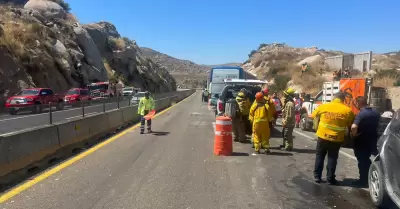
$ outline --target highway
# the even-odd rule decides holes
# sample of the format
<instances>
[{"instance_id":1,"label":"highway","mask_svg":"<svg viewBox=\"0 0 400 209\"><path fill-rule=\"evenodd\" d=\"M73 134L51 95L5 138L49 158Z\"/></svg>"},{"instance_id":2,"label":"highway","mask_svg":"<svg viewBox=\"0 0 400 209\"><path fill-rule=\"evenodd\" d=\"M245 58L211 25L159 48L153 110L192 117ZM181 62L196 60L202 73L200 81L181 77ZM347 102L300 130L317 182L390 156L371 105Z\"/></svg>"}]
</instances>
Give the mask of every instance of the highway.
<instances>
[{"instance_id":1,"label":"highway","mask_svg":"<svg viewBox=\"0 0 400 209\"><path fill-rule=\"evenodd\" d=\"M234 143L234 156L213 156L213 146L214 132L213 128L214 114L209 111L206 103L201 103L199 90L194 95L156 116L153 121L154 133L141 135L136 125L92 148L24 182L0 196L0 208L13 209L69 209L73 208L86 209L160 208L187 209L205 208L210 209L253 209L257 208L282 209L323 209L327 208L372 209L368 194L365 190L351 187L348 179L355 179L357 175L356 161L342 153L339 160L337 170L338 186L330 186L324 183L318 185L313 182L312 174L315 156L314 152L315 144L307 133L295 132L295 149L291 152L283 152L274 148L271 155L250 155L253 151L249 144ZM281 143L280 127L277 127L271 140L272 148L278 147Z\"/></svg>"},{"instance_id":2,"label":"highway","mask_svg":"<svg viewBox=\"0 0 400 209\"><path fill-rule=\"evenodd\" d=\"M43 113L37 114L32 114L29 112L22 112L18 115L0 114L0 134L18 131L24 129L44 125L50 123L50 117L49 113L48 109L44 109ZM60 111L55 111L55 108L52 108L52 122L55 123L62 121L78 119L78 118L82 117L82 107L73 107L70 105L66 105L64 109ZM92 105L85 105L85 111L84 109L85 116L89 116L89 115L103 112L105 108L106 111L110 110L117 109L118 105L116 100L112 101L103 101L92 101ZM119 103L120 108L130 106L129 98L125 98ZM177 89L177 91L183 91L189 89ZM105 103L105 105L102 104ZM80 104L77 105L80 106Z\"/></svg>"},{"instance_id":3,"label":"highway","mask_svg":"<svg viewBox=\"0 0 400 209\"><path fill-rule=\"evenodd\" d=\"M32 114L29 112L16 115L5 115L7 114L0 115L0 133L7 133L17 131L23 129L39 126L50 123L50 116L49 111L45 109L44 113L36 114ZM77 118L82 117L82 108L78 107L66 106L64 110L56 111L53 107L52 117L53 123L59 122L61 121L77 119ZM92 114L103 112L105 107L106 111L114 109L117 109L118 105L116 101L108 101L103 105L104 101L93 101L91 106L85 106L85 111L84 109L85 116ZM122 101L120 101L120 107L125 107L129 105L129 99L125 99Z\"/></svg>"}]
</instances>

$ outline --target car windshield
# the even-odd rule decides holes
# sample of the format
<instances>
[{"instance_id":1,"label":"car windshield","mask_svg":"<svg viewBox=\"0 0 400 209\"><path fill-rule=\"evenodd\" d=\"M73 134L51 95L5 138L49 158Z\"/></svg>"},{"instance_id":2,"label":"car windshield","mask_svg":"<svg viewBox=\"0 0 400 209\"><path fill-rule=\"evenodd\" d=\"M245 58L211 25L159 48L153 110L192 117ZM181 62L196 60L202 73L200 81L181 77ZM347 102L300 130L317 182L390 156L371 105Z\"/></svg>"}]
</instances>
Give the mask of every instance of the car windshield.
<instances>
[{"instance_id":1,"label":"car windshield","mask_svg":"<svg viewBox=\"0 0 400 209\"><path fill-rule=\"evenodd\" d=\"M37 95L39 94L39 90L37 89L27 89L22 91L18 94L22 96L33 95Z\"/></svg>"},{"instance_id":2,"label":"car windshield","mask_svg":"<svg viewBox=\"0 0 400 209\"><path fill-rule=\"evenodd\" d=\"M139 92L141 93L137 93L133 96L136 97L144 97L145 95L145 93Z\"/></svg>"},{"instance_id":3,"label":"car windshield","mask_svg":"<svg viewBox=\"0 0 400 209\"><path fill-rule=\"evenodd\" d=\"M124 88L123 91L133 91L133 88Z\"/></svg>"},{"instance_id":4,"label":"car windshield","mask_svg":"<svg viewBox=\"0 0 400 209\"><path fill-rule=\"evenodd\" d=\"M68 95L74 95L79 94L79 91L77 90L70 90L65 94Z\"/></svg>"}]
</instances>

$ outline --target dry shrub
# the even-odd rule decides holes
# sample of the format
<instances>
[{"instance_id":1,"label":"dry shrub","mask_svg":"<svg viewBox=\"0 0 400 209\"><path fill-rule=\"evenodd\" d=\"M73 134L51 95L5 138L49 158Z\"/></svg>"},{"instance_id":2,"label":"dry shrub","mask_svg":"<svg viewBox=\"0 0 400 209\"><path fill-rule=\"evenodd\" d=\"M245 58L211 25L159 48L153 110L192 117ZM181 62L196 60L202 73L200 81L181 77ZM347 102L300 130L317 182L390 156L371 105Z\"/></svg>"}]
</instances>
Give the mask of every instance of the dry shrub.
<instances>
[{"instance_id":1,"label":"dry shrub","mask_svg":"<svg viewBox=\"0 0 400 209\"><path fill-rule=\"evenodd\" d=\"M108 78L112 78L114 76L114 72L115 72L111 67L108 62L107 59L103 58L103 63L107 73Z\"/></svg>"},{"instance_id":2,"label":"dry shrub","mask_svg":"<svg viewBox=\"0 0 400 209\"><path fill-rule=\"evenodd\" d=\"M261 54L259 54L255 56L251 61L251 62L255 68L259 67L261 63L262 63L264 58L263 57Z\"/></svg>"},{"instance_id":3,"label":"dry shrub","mask_svg":"<svg viewBox=\"0 0 400 209\"><path fill-rule=\"evenodd\" d=\"M382 77L380 78L375 78L373 81L373 86L380 87L384 87L384 88L388 87L393 86L393 85L396 81L396 79L392 77Z\"/></svg>"},{"instance_id":4,"label":"dry shrub","mask_svg":"<svg viewBox=\"0 0 400 209\"><path fill-rule=\"evenodd\" d=\"M79 22L79 21L76 16L70 13L68 13L66 19L66 21L72 23Z\"/></svg>"},{"instance_id":5,"label":"dry shrub","mask_svg":"<svg viewBox=\"0 0 400 209\"><path fill-rule=\"evenodd\" d=\"M5 23L2 26L3 34L0 38L0 45L6 47L12 54L18 58L23 59L28 58L28 50L36 48L43 47L43 44L37 45L38 40L40 44L42 39L48 36L47 31L45 27L39 24L35 23L27 23L22 21L18 21L9 19L9 17L4 16L0 19Z\"/></svg>"},{"instance_id":6,"label":"dry shrub","mask_svg":"<svg viewBox=\"0 0 400 209\"><path fill-rule=\"evenodd\" d=\"M112 48L114 49L121 50L125 49L126 45L126 44L123 38L113 38L113 37L109 39L109 43L110 43Z\"/></svg>"}]
</instances>

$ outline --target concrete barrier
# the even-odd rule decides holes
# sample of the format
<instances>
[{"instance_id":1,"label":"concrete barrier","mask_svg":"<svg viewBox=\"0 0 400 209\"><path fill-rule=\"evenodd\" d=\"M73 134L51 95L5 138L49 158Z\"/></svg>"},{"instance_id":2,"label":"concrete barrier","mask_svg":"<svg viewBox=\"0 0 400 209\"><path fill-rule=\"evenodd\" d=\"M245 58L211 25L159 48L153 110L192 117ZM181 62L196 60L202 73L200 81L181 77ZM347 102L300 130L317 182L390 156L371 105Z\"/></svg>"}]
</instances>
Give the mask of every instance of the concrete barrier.
<instances>
[{"instance_id":1,"label":"concrete barrier","mask_svg":"<svg viewBox=\"0 0 400 209\"><path fill-rule=\"evenodd\" d=\"M136 105L134 106L133 106L121 108L122 114L123 116L123 120L125 124L128 123L135 121L138 121L140 118L138 114L137 115L137 110L138 106Z\"/></svg>"},{"instance_id":2,"label":"concrete barrier","mask_svg":"<svg viewBox=\"0 0 400 209\"><path fill-rule=\"evenodd\" d=\"M58 129L58 135L61 148L62 147L66 147L71 145L106 133L112 129L109 122L109 117L105 114L96 114L98 115L93 115L86 117L82 119L78 119L70 121L58 123L56 125Z\"/></svg>"},{"instance_id":3,"label":"concrete barrier","mask_svg":"<svg viewBox=\"0 0 400 209\"><path fill-rule=\"evenodd\" d=\"M113 110L79 119L57 123L53 125L48 125L7 134L0 135L0 177L6 176L14 171L20 170L29 166L56 153L58 151L73 147L92 139L97 138L117 129L119 127L129 123L139 121L140 117L137 113L137 105L122 108L118 110ZM195 90L184 90L186 91L169 92L156 95L156 110L159 111L168 107L174 102L178 102L195 92Z\"/></svg>"},{"instance_id":4,"label":"concrete barrier","mask_svg":"<svg viewBox=\"0 0 400 209\"><path fill-rule=\"evenodd\" d=\"M57 126L51 125L46 125L48 126L39 127L20 131L7 134L0 135L0 145L1 149L0 158L0 176L3 176L14 171L16 171L26 167L39 161L50 155L54 154L60 147L58 136Z\"/></svg>"}]
</instances>

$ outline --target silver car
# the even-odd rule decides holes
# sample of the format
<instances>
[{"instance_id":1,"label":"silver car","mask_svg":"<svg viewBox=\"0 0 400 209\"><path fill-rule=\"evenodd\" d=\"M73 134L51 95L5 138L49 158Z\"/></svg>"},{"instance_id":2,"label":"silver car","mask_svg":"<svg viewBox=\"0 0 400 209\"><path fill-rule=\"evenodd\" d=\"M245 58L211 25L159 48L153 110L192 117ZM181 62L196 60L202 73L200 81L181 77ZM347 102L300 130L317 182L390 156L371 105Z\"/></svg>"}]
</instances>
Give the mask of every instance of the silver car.
<instances>
[{"instance_id":1,"label":"silver car","mask_svg":"<svg viewBox=\"0 0 400 209\"><path fill-rule=\"evenodd\" d=\"M123 96L130 96L134 94L135 92L133 87L125 87L127 88L123 88Z\"/></svg>"},{"instance_id":2,"label":"silver car","mask_svg":"<svg viewBox=\"0 0 400 209\"><path fill-rule=\"evenodd\" d=\"M134 105L139 103L140 99L144 97L145 96L145 92L139 92L135 94L134 94L132 98L131 99L131 104L132 104Z\"/></svg>"}]
</instances>

